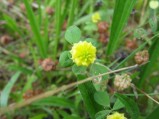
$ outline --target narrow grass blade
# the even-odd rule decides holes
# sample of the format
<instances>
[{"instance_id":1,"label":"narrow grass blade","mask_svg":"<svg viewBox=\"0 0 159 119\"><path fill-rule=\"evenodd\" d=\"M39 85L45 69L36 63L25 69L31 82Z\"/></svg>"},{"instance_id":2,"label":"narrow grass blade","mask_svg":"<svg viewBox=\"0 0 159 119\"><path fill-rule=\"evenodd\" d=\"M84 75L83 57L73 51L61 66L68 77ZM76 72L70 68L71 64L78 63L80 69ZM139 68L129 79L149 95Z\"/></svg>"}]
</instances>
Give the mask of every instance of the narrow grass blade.
<instances>
[{"instance_id":1,"label":"narrow grass blade","mask_svg":"<svg viewBox=\"0 0 159 119\"><path fill-rule=\"evenodd\" d=\"M134 101L134 100L131 99L126 96L116 93L115 96L124 104L127 111L131 116L132 119L138 119L140 114L139 111L139 109L137 105Z\"/></svg>"},{"instance_id":2,"label":"narrow grass blade","mask_svg":"<svg viewBox=\"0 0 159 119\"><path fill-rule=\"evenodd\" d=\"M3 107L7 106L8 101L10 92L13 86L19 77L21 73L22 72L18 72L14 74L8 83L3 90L1 94L0 101L0 106Z\"/></svg>"},{"instance_id":3,"label":"narrow grass blade","mask_svg":"<svg viewBox=\"0 0 159 119\"><path fill-rule=\"evenodd\" d=\"M58 48L59 40L61 32L61 3L62 5L61 0L56 0L56 5L55 10L56 8L55 19L56 23L55 24L55 28L56 36L55 41L54 54L54 59L56 59L57 50Z\"/></svg>"},{"instance_id":4,"label":"narrow grass blade","mask_svg":"<svg viewBox=\"0 0 159 119\"><path fill-rule=\"evenodd\" d=\"M159 54L158 56L159 52L159 41L157 36L155 39L154 37L154 41L152 46L151 46L149 51L150 57L149 61L151 61L149 63L144 66L143 66L142 70L140 74L140 79L138 84L139 88L143 87L144 82L147 77L149 77L149 76L151 73L153 68L155 67L156 63L157 61L158 63Z\"/></svg>"},{"instance_id":5,"label":"narrow grass blade","mask_svg":"<svg viewBox=\"0 0 159 119\"><path fill-rule=\"evenodd\" d=\"M136 0L116 0L115 8L113 18L111 29L111 31L110 40L108 44L107 55L111 55L115 50L119 44L119 38L125 25L126 25L128 18L135 4Z\"/></svg>"},{"instance_id":6,"label":"narrow grass blade","mask_svg":"<svg viewBox=\"0 0 159 119\"><path fill-rule=\"evenodd\" d=\"M35 37L35 42L39 50L42 57L45 58L47 55L47 49L45 49L45 44L44 40L43 40L41 35L40 32L40 27L39 27L37 22L36 21L35 16L30 5L28 0L24 0L24 2L26 9L28 17L30 24L31 27Z\"/></svg>"}]
</instances>

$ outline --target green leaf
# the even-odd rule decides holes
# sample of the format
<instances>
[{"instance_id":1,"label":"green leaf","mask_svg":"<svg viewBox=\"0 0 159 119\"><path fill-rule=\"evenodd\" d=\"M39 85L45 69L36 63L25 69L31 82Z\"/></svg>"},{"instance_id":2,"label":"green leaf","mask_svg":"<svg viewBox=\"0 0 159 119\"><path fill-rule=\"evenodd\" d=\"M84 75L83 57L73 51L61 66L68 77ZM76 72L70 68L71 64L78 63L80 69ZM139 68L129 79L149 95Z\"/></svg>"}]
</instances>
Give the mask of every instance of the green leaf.
<instances>
[{"instance_id":1,"label":"green leaf","mask_svg":"<svg viewBox=\"0 0 159 119\"><path fill-rule=\"evenodd\" d=\"M118 98L113 107L113 110L117 110L123 108L124 106L124 105Z\"/></svg>"},{"instance_id":2,"label":"green leaf","mask_svg":"<svg viewBox=\"0 0 159 119\"><path fill-rule=\"evenodd\" d=\"M87 67L83 66L81 66L73 65L72 70L75 75L83 74L87 72L86 71Z\"/></svg>"},{"instance_id":3,"label":"green leaf","mask_svg":"<svg viewBox=\"0 0 159 119\"><path fill-rule=\"evenodd\" d=\"M99 63L94 63L93 65L92 63L90 70L90 74L94 76L108 72L108 68L105 66ZM102 79L108 79L108 75L104 76L102 76Z\"/></svg>"},{"instance_id":4,"label":"green leaf","mask_svg":"<svg viewBox=\"0 0 159 119\"><path fill-rule=\"evenodd\" d=\"M65 51L61 53L59 60L60 65L64 67L67 67L72 65L73 63L72 59L71 58L71 53L69 51Z\"/></svg>"},{"instance_id":5,"label":"green leaf","mask_svg":"<svg viewBox=\"0 0 159 119\"><path fill-rule=\"evenodd\" d=\"M93 46L97 47L98 45L98 44L97 40L95 40L91 38L88 38L84 40L90 43L92 43Z\"/></svg>"},{"instance_id":6,"label":"green leaf","mask_svg":"<svg viewBox=\"0 0 159 119\"><path fill-rule=\"evenodd\" d=\"M74 108L74 104L72 103L73 102L63 97L50 96L52 97L45 98L40 100L33 103L33 105L44 106L55 106L69 108Z\"/></svg>"},{"instance_id":7,"label":"green leaf","mask_svg":"<svg viewBox=\"0 0 159 119\"><path fill-rule=\"evenodd\" d=\"M157 23L157 19L154 18L150 18L149 20L149 24L153 33L155 33L157 29L158 24Z\"/></svg>"},{"instance_id":8,"label":"green leaf","mask_svg":"<svg viewBox=\"0 0 159 119\"><path fill-rule=\"evenodd\" d=\"M101 110L103 111L99 111L95 116L96 119L106 119L106 116L112 111L108 110Z\"/></svg>"},{"instance_id":9,"label":"green leaf","mask_svg":"<svg viewBox=\"0 0 159 119\"><path fill-rule=\"evenodd\" d=\"M126 109L132 118L133 119L138 119L139 117L139 109L137 105L134 101L134 100L131 99L123 95L119 94L116 93L115 96L124 104Z\"/></svg>"},{"instance_id":10,"label":"green leaf","mask_svg":"<svg viewBox=\"0 0 159 119\"><path fill-rule=\"evenodd\" d=\"M108 44L107 55L109 55L113 54L113 53L116 49L119 44L119 39L123 29L127 22L129 16L136 2L136 0L116 0L115 8L114 12L113 19L112 23L111 28L110 40Z\"/></svg>"},{"instance_id":11,"label":"green leaf","mask_svg":"<svg viewBox=\"0 0 159 119\"><path fill-rule=\"evenodd\" d=\"M98 91L100 92L96 92L94 95L94 98L97 103L105 107L109 107L110 105L110 101L108 93L104 91Z\"/></svg>"},{"instance_id":12,"label":"green leaf","mask_svg":"<svg viewBox=\"0 0 159 119\"><path fill-rule=\"evenodd\" d=\"M159 115L159 105L157 108L150 113L150 115L147 115L149 116L145 119L158 119Z\"/></svg>"},{"instance_id":13,"label":"green leaf","mask_svg":"<svg viewBox=\"0 0 159 119\"><path fill-rule=\"evenodd\" d=\"M66 31L65 35L65 39L71 44L78 43L79 42L81 37L81 33L80 29L76 26L73 26L69 27Z\"/></svg>"},{"instance_id":14,"label":"green leaf","mask_svg":"<svg viewBox=\"0 0 159 119\"><path fill-rule=\"evenodd\" d=\"M0 106L4 107L7 106L8 101L9 97L9 95L13 86L19 77L21 73L22 72L18 72L16 73L15 73L5 87L1 93L0 102Z\"/></svg>"},{"instance_id":15,"label":"green leaf","mask_svg":"<svg viewBox=\"0 0 159 119\"><path fill-rule=\"evenodd\" d=\"M145 38L148 34L146 30L142 28L137 28L134 32L134 37L138 39Z\"/></svg>"}]
</instances>

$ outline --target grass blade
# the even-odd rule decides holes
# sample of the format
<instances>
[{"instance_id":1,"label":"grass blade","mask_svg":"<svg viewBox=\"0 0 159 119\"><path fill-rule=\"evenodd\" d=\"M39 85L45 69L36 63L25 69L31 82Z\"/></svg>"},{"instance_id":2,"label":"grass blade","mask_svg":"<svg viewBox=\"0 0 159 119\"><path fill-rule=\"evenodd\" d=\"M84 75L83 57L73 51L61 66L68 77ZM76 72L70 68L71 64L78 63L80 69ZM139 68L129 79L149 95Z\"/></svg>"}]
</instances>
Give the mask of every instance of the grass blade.
<instances>
[{"instance_id":1,"label":"grass blade","mask_svg":"<svg viewBox=\"0 0 159 119\"><path fill-rule=\"evenodd\" d=\"M144 82L147 77L149 77L149 75L150 75L153 68L155 67L156 63L157 61L158 63L158 56L159 58L158 53L159 53L159 49L158 45L159 47L159 42L158 37L155 37L154 40L153 45L151 46L149 51L150 57L149 61L151 61L149 63L144 66L143 66L142 70L140 74L140 79L138 84L139 88L143 87Z\"/></svg>"},{"instance_id":2,"label":"grass blade","mask_svg":"<svg viewBox=\"0 0 159 119\"><path fill-rule=\"evenodd\" d=\"M135 4L136 0L116 0L115 8L114 12L112 25L111 27L111 31L110 40L108 44L107 55L111 55L114 51L119 43L119 38L125 25L132 10Z\"/></svg>"},{"instance_id":3,"label":"grass blade","mask_svg":"<svg viewBox=\"0 0 159 119\"><path fill-rule=\"evenodd\" d=\"M14 74L8 83L3 90L1 94L0 101L0 106L3 107L7 106L8 101L10 92L15 82L16 82L19 77L21 73L22 72L18 72Z\"/></svg>"},{"instance_id":4,"label":"grass blade","mask_svg":"<svg viewBox=\"0 0 159 119\"><path fill-rule=\"evenodd\" d=\"M45 49L45 44L44 40L43 40L41 35L40 32L40 28L37 23L35 17L35 16L29 3L28 0L24 0L24 2L26 9L28 17L30 24L31 27L35 37L35 42L39 50L42 57L45 58L47 55L47 49Z\"/></svg>"}]
</instances>

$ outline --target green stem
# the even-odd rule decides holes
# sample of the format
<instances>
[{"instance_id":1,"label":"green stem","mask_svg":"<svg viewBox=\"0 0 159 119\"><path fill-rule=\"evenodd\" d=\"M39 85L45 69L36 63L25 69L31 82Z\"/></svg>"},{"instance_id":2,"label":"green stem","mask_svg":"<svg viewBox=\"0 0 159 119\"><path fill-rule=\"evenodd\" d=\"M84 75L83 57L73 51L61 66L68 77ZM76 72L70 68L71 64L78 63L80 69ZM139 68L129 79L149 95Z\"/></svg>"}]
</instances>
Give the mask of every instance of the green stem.
<instances>
[{"instance_id":1,"label":"green stem","mask_svg":"<svg viewBox=\"0 0 159 119\"><path fill-rule=\"evenodd\" d=\"M55 22L56 27L55 25L56 31L56 36L55 41L56 39L55 43L54 52L54 57L53 55L54 59L56 59L58 46L59 44L59 40L61 32L61 0L56 0L56 6L55 10L56 8L55 18L56 24Z\"/></svg>"}]
</instances>

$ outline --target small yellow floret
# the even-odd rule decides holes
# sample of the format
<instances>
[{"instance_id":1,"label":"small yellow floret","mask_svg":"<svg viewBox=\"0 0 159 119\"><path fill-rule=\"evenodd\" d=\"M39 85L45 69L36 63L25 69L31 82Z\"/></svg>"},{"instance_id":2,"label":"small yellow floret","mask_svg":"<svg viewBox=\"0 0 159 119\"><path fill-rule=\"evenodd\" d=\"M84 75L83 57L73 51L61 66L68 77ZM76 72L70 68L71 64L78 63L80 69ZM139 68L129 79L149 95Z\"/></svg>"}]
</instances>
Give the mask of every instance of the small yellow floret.
<instances>
[{"instance_id":1,"label":"small yellow floret","mask_svg":"<svg viewBox=\"0 0 159 119\"><path fill-rule=\"evenodd\" d=\"M151 1L150 1L149 5L151 9L157 9L159 6L159 2L155 0Z\"/></svg>"},{"instance_id":2,"label":"small yellow floret","mask_svg":"<svg viewBox=\"0 0 159 119\"><path fill-rule=\"evenodd\" d=\"M87 66L91 64L95 61L96 57L96 46L95 48L92 44L85 41L81 41L79 42L74 44L70 52L71 52L73 62L78 66Z\"/></svg>"},{"instance_id":3,"label":"small yellow floret","mask_svg":"<svg viewBox=\"0 0 159 119\"><path fill-rule=\"evenodd\" d=\"M111 115L107 116L107 118L105 119L126 119L128 118L124 117L124 114L121 114L117 112L116 112Z\"/></svg>"},{"instance_id":4,"label":"small yellow floret","mask_svg":"<svg viewBox=\"0 0 159 119\"><path fill-rule=\"evenodd\" d=\"M96 23L100 21L101 19L100 14L97 12L93 14L92 17L92 22Z\"/></svg>"}]
</instances>

